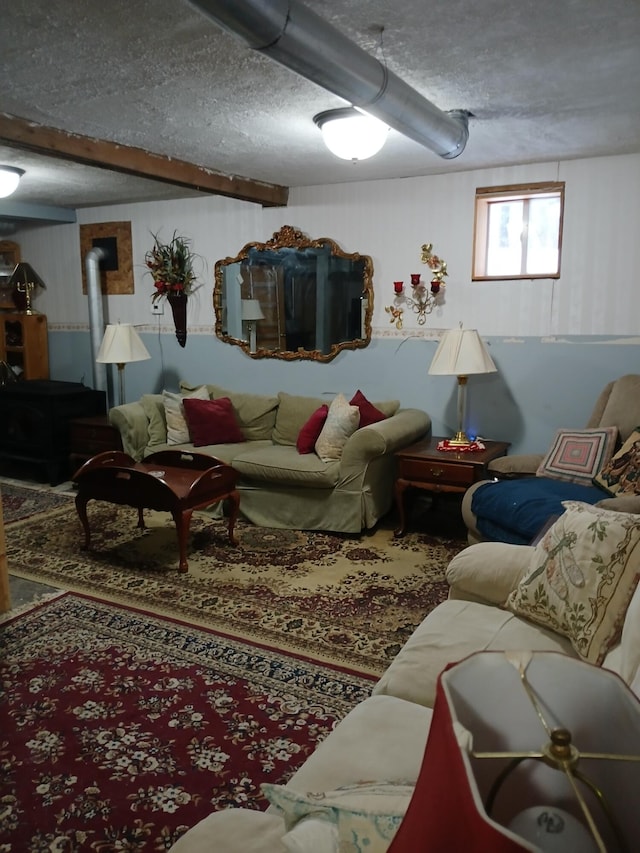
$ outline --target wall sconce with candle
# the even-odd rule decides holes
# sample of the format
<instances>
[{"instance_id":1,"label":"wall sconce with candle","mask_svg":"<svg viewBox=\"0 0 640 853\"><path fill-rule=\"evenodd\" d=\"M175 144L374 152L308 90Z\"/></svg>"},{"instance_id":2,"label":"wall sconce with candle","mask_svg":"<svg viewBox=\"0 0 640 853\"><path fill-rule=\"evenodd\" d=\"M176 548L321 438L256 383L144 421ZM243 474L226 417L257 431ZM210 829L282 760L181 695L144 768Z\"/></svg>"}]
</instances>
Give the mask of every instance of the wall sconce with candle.
<instances>
[{"instance_id":1,"label":"wall sconce with candle","mask_svg":"<svg viewBox=\"0 0 640 853\"><path fill-rule=\"evenodd\" d=\"M444 284L443 278L448 275L446 263L432 252L432 243L422 245L421 252L421 261L429 266L431 278L427 286L423 281L420 273L410 275L411 281L411 292L406 294L403 280L393 282L395 296L393 305L385 307L385 311L391 315L390 323L395 323L397 329L403 329L403 314L405 305L418 315L418 325L424 325L426 321L426 316L431 313L435 306L442 303Z\"/></svg>"}]
</instances>

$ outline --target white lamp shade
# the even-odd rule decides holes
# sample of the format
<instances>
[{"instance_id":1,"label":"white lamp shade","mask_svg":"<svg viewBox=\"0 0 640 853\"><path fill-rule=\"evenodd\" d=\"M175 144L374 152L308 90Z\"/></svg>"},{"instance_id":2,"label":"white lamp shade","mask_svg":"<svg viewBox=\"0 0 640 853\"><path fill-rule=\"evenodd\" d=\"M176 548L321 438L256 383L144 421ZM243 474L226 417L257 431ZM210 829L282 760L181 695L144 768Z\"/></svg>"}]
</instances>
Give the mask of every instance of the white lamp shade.
<instances>
[{"instance_id":1,"label":"white lamp shade","mask_svg":"<svg viewBox=\"0 0 640 853\"><path fill-rule=\"evenodd\" d=\"M150 355L135 329L131 324L119 324L115 325L107 325L96 361L100 363L112 363L121 364L150 359Z\"/></svg>"},{"instance_id":2,"label":"white lamp shade","mask_svg":"<svg viewBox=\"0 0 640 853\"><path fill-rule=\"evenodd\" d=\"M467 376L472 374L495 373L497 369L482 340L477 330L470 330L457 328L446 331L441 340L429 368L429 374Z\"/></svg>"},{"instance_id":3,"label":"white lamp shade","mask_svg":"<svg viewBox=\"0 0 640 853\"><path fill-rule=\"evenodd\" d=\"M4 198L9 196L17 189L20 179L24 173L24 170L15 167L7 166L0 166L0 198Z\"/></svg>"},{"instance_id":4,"label":"white lamp shade","mask_svg":"<svg viewBox=\"0 0 640 853\"><path fill-rule=\"evenodd\" d=\"M259 300L255 299L246 299L241 301L242 320L247 321L255 321L264 319L264 315L261 308Z\"/></svg>"},{"instance_id":5,"label":"white lamp shade","mask_svg":"<svg viewBox=\"0 0 640 853\"><path fill-rule=\"evenodd\" d=\"M387 138L389 127L377 119L353 108L329 110L314 117L314 121L321 129L324 141L328 149L339 158L347 160L362 160L370 158L381 150Z\"/></svg>"}]
</instances>

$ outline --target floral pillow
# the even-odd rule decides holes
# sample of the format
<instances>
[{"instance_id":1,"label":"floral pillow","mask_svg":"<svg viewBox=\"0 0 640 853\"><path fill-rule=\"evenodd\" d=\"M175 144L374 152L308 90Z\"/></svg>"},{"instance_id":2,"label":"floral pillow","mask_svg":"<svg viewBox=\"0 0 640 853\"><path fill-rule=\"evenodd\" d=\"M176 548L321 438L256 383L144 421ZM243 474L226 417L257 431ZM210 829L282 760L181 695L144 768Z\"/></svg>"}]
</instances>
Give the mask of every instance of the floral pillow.
<instances>
[{"instance_id":1,"label":"floral pillow","mask_svg":"<svg viewBox=\"0 0 640 853\"><path fill-rule=\"evenodd\" d=\"M343 394L338 394L331 403L326 420L315 445L316 452L322 461L326 462L341 459L344 446L349 438L358 428L360 416L358 407L349 404Z\"/></svg>"},{"instance_id":2,"label":"floral pillow","mask_svg":"<svg viewBox=\"0 0 640 853\"><path fill-rule=\"evenodd\" d=\"M620 449L593 479L594 484L599 486L612 495L640 495L640 426L629 437Z\"/></svg>"},{"instance_id":3,"label":"floral pillow","mask_svg":"<svg viewBox=\"0 0 640 853\"><path fill-rule=\"evenodd\" d=\"M536 475L590 486L595 476L610 459L614 449L618 433L616 426L574 431L565 429L558 430L549 450L537 470Z\"/></svg>"},{"instance_id":4,"label":"floral pillow","mask_svg":"<svg viewBox=\"0 0 640 853\"><path fill-rule=\"evenodd\" d=\"M285 786L270 784L262 784L262 792L283 816L288 833L282 838L287 850L312 853L331 853L349 850L361 850L367 853L386 853L403 818L414 790L414 786L382 782L350 785L329 792L301 793Z\"/></svg>"},{"instance_id":5,"label":"floral pillow","mask_svg":"<svg viewBox=\"0 0 640 853\"><path fill-rule=\"evenodd\" d=\"M578 655L590 663L601 664L609 649L618 642L627 609L640 577L640 516L629 513L611 511L580 502L568 501L562 503L565 511L546 533L535 547L528 570L522 578L517 588L510 593L505 605L507 609L568 637Z\"/></svg>"}]
</instances>

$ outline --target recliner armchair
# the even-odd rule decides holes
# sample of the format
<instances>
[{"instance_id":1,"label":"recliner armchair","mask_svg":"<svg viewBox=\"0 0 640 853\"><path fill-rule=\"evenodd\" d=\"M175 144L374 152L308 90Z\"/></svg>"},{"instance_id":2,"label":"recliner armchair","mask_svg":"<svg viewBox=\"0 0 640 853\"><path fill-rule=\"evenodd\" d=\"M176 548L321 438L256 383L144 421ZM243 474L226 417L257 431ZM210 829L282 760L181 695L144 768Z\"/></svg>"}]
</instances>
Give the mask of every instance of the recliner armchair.
<instances>
[{"instance_id":1,"label":"recliner armchair","mask_svg":"<svg viewBox=\"0 0 640 853\"><path fill-rule=\"evenodd\" d=\"M548 519L556 517L564 511L562 500L577 500L621 511L640 513L640 495L609 497L598 486L586 486L534 475L545 457L545 453L508 456L494 460L488 467L495 480L481 480L466 491L462 503L462 515L467 528L469 543L485 541L501 541L513 544L529 544L539 533ZM608 383L599 396L585 429L617 426L620 445L640 426L640 375L628 374Z\"/></svg>"}]
</instances>

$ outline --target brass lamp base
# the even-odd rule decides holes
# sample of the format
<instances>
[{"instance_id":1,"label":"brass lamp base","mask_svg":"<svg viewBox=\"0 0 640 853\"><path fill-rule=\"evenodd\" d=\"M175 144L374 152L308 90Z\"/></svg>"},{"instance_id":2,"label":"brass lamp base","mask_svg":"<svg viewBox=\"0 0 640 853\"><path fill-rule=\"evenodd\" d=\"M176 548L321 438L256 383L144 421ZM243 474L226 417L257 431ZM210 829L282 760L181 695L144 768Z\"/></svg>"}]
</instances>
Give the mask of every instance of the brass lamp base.
<instances>
[{"instance_id":1,"label":"brass lamp base","mask_svg":"<svg viewBox=\"0 0 640 853\"><path fill-rule=\"evenodd\" d=\"M467 436L463 431L458 431L453 438L449 439L448 442L449 446L454 446L465 447L469 446L473 443Z\"/></svg>"}]
</instances>

